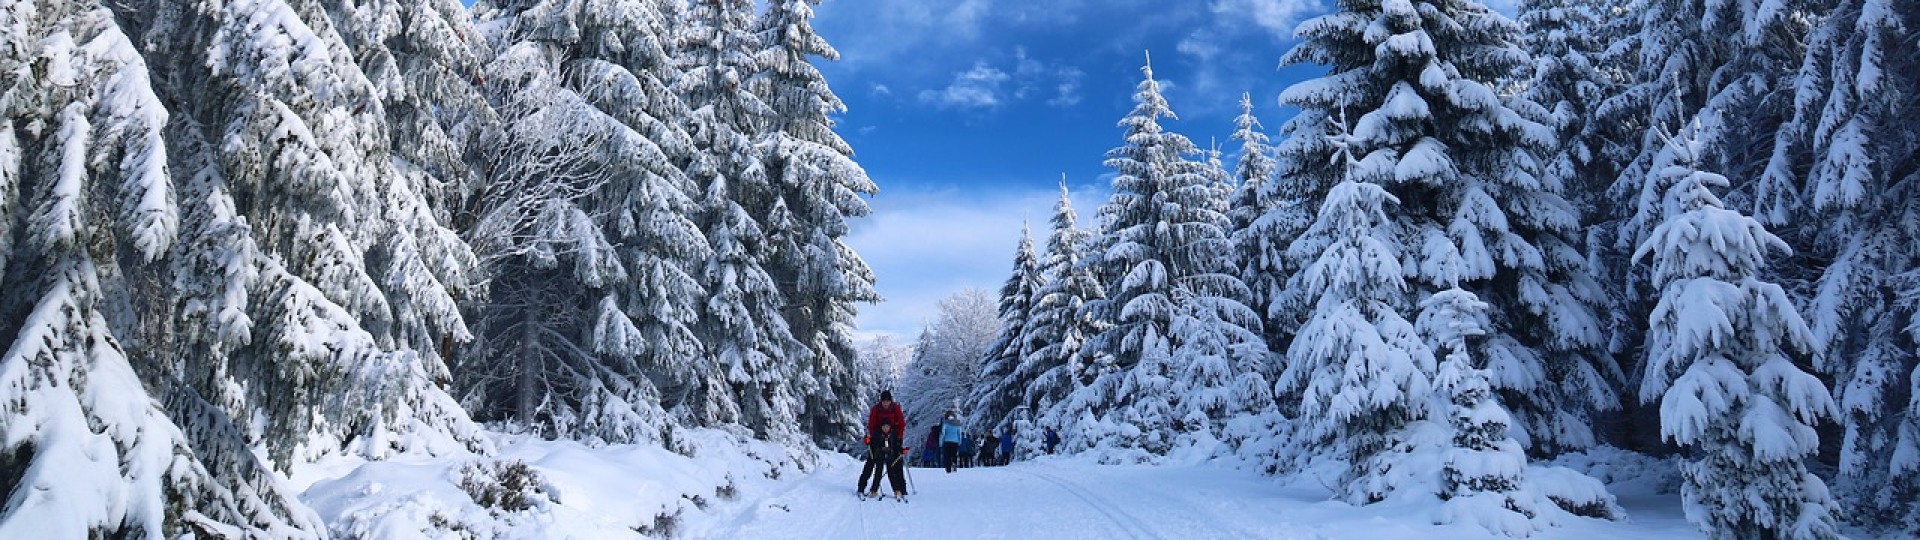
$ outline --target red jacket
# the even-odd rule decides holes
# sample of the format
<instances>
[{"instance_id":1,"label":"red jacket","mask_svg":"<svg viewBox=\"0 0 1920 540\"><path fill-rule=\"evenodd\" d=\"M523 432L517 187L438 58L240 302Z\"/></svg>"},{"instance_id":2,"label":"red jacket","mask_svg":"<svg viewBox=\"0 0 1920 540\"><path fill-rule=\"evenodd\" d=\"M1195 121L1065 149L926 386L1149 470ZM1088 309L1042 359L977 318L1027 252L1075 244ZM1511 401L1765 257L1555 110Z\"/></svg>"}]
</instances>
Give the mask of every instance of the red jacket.
<instances>
[{"instance_id":1,"label":"red jacket","mask_svg":"<svg viewBox=\"0 0 1920 540\"><path fill-rule=\"evenodd\" d=\"M874 404L870 411L868 421L868 434L874 434L879 433L879 426L884 423L893 425L892 433L897 437L904 433L905 427L904 413L897 402L883 402Z\"/></svg>"}]
</instances>

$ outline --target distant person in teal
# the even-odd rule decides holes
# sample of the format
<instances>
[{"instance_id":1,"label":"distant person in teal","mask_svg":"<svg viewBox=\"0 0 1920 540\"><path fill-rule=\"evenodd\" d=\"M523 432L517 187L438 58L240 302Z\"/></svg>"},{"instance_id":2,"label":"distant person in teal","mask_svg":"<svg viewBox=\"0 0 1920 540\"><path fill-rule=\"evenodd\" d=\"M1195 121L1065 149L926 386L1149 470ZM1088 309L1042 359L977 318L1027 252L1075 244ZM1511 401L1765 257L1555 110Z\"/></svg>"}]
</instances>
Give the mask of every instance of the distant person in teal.
<instances>
[{"instance_id":1,"label":"distant person in teal","mask_svg":"<svg viewBox=\"0 0 1920 540\"><path fill-rule=\"evenodd\" d=\"M1000 457L1000 465L1008 465L1013 460L1015 444L1015 432L1010 426L1000 438L999 442L1000 446L999 459Z\"/></svg>"},{"instance_id":2,"label":"distant person in teal","mask_svg":"<svg viewBox=\"0 0 1920 540\"><path fill-rule=\"evenodd\" d=\"M962 440L962 431L957 422L957 414L950 410L946 415L941 425L941 437L943 460L944 467L949 474L955 470L957 456Z\"/></svg>"}]
</instances>

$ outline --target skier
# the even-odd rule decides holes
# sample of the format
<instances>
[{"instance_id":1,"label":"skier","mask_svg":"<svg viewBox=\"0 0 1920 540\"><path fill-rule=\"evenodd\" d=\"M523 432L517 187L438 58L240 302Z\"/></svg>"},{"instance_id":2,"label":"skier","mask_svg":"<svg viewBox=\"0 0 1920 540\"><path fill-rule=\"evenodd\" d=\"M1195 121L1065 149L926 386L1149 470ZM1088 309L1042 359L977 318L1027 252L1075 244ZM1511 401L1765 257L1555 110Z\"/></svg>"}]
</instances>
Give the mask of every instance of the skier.
<instances>
[{"instance_id":1,"label":"skier","mask_svg":"<svg viewBox=\"0 0 1920 540\"><path fill-rule=\"evenodd\" d=\"M943 465L940 456L940 450L941 424L936 424L930 427L929 431L924 443L924 447L922 453L922 466L927 467L938 467Z\"/></svg>"},{"instance_id":2,"label":"skier","mask_svg":"<svg viewBox=\"0 0 1920 540\"><path fill-rule=\"evenodd\" d=\"M1010 426L1003 435L1002 440L1002 457L1003 465L1009 465L1014 457L1017 440L1015 436L1017 432Z\"/></svg>"},{"instance_id":3,"label":"skier","mask_svg":"<svg viewBox=\"0 0 1920 540\"><path fill-rule=\"evenodd\" d=\"M1060 437L1053 427L1046 428L1045 437L1046 452L1050 455L1055 453L1056 448L1060 441Z\"/></svg>"},{"instance_id":4,"label":"skier","mask_svg":"<svg viewBox=\"0 0 1920 540\"><path fill-rule=\"evenodd\" d=\"M892 425L897 438L906 432L905 419L903 410L898 403L894 401L890 390L884 390L880 393L879 400L870 410L868 421L868 435L871 436L878 432L879 424L886 423Z\"/></svg>"},{"instance_id":5,"label":"skier","mask_svg":"<svg viewBox=\"0 0 1920 540\"><path fill-rule=\"evenodd\" d=\"M972 433L962 432L959 446L960 460L960 467L964 468L973 466L973 461L978 449Z\"/></svg>"},{"instance_id":6,"label":"skier","mask_svg":"<svg viewBox=\"0 0 1920 540\"><path fill-rule=\"evenodd\" d=\"M889 478L895 498L904 500L906 487L904 474L903 461L906 451L902 446L901 439L891 423L882 423L878 433L867 439L869 447L868 458L863 468L857 488L857 493L864 492L866 497L878 497L882 477ZM873 479L869 488L868 478Z\"/></svg>"},{"instance_id":7,"label":"skier","mask_svg":"<svg viewBox=\"0 0 1920 540\"><path fill-rule=\"evenodd\" d=\"M989 431L982 442L979 454L979 465L984 467L994 465L997 461L995 453L999 445L999 440L997 436Z\"/></svg>"},{"instance_id":8,"label":"skier","mask_svg":"<svg viewBox=\"0 0 1920 540\"><path fill-rule=\"evenodd\" d=\"M941 431L941 442L944 465L948 473L954 472L958 452L962 439L962 430L957 424L956 414L950 410L946 415L940 427Z\"/></svg>"},{"instance_id":9,"label":"skier","mask_svg":"<svg viewBox=\"0 0 1920 540\"><path fill-rule=\"evenodd\" d=\"M894 401L890 390L884 390L880 393L879 400L870 410L868 421L868 435L864 440L868 445L868 457L856 489L857 493L866 491L867 480L870 474L891 462L897 467L899 462L897 455L902 453L901 436L905 429L904 413L898 403ZM890 444L890 452L882 453L878 450L882 444ZM903 476L897 474L894 479L896 486L901 486ZM875 476L873 490L877 496L879 478Z\"/></svg>"}]
</instances>

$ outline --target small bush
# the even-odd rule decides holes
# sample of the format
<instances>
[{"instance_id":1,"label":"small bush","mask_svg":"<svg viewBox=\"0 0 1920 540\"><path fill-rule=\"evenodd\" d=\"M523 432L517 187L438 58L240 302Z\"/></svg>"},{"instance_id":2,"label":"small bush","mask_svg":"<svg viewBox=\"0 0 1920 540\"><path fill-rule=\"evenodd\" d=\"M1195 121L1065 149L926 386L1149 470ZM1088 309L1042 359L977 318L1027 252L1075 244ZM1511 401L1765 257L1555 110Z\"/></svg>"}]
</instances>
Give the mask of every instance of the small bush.
<instances>
[{"instance_id":1,"label":"small bush","mask_svg":"<svg viewBox=\"0 0 1920 540\"><path fill-rule=\"evenodd\" d=\"M462 467L459 485L480 506L499 511L520 512L552 500L546 491L544 481L536 471L520 460L506 461L472 462Z\"/></svg>"}]
</instances>

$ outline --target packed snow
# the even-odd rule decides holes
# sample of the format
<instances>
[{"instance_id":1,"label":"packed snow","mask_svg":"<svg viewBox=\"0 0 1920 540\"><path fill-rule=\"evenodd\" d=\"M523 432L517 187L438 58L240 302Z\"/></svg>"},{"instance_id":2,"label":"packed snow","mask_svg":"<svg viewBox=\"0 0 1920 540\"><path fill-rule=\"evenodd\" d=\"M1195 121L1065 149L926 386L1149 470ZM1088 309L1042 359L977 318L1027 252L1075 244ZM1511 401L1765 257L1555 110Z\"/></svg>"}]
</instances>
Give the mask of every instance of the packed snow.
<instances>
[{"instance_id":1,"label":"packed snow","mask_svg":"<svg viewBox=\"0 0 1920 540\"><path fill-rule=\"evenodd\" d=\"M443 538L683 538L982 539L986 538L1113 539L1221 538L1409 540L1503 538L1473 522L1433 525L1447 510L1443 504L1388 502L1358 507L1335 499L1339 469L1321 468L1282 478L1253 474L1224 462L1153 465L1103 465L1097 453L1041 457L1000 467L910 468L908 501L857 499L854 487L862 463L845 454L825 453L809 458L723 430L699 429L681 433L693 458L650 445L591 446L494 433L502 445L498 455L368 462L340 457L295 470L293 481L337 537L388 539ZM1610 481L1628 516L1620 521L1574 517L1531 538L1664 540L1702 537L1681 512L1673 463L1605 449L1571 456L1558 463ZM515 512L481 505L462 483L473 464L524 462L539 480L522 489L526 508Z\"/></svg>"}]
</instances>

